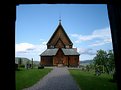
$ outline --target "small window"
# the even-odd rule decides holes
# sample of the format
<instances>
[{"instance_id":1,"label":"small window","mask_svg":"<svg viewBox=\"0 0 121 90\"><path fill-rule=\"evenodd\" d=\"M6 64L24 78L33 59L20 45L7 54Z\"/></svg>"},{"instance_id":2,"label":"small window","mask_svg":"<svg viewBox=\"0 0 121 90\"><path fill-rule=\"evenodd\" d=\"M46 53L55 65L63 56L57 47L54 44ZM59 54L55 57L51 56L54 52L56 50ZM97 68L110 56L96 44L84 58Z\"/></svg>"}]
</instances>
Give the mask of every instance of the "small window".
<instances>
[{"instance_id":1,"label":"small window","mask_svg":"<svg viewBox=\"0 0 121 90\"><path fill-rule=\"evenodd\" d=\"M66 45L66 48L69 48L69 45Z\"/></svg>"},{"instance_id":2,"label":"small window","mask_svg":"<svg viewBox=\"0 0 121 90\"><path fill-rule=\"evenodd\" d=\"M54 48L53 44L52 46L51 44L50 48Z\"/></svg>"}]
</instances>

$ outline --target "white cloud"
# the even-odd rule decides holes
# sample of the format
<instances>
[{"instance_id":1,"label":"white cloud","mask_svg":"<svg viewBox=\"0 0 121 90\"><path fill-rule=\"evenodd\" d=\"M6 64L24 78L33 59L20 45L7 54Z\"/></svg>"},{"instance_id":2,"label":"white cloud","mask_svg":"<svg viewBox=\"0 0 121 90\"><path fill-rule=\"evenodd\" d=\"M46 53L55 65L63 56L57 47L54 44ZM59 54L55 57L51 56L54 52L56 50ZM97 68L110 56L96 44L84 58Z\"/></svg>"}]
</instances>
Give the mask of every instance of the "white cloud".
<instances>
[{"instance_id":1,"label":"white cloud","mask_svg":"<svg viewBox=\"0 0 121 90\"><path fill-rule=\"evenodd\" d=\"M28 59L35 58L33 59L39 61L40 59L39 55L45 50L46 50L47 46L46 48L46 42L42 42L40 45L36 45L28 43L20 43L15 45L15 57L23 57L30 58Z\"/></svg>"},{"instance_id":2,"label":"white cloud","mask_svg":"<svg viewBox=\"0 0 121 90\"><path fill-rule=\"evenodd\" d=\"M40 41L43 41L45 39L40 39Z\"/></svg>"},{"instance_id":3,"label":"white cloud","mask_svg":"<svg viewBox=\"0 0 121 90\"><path fill-rule=\"evenodd\" d=\"M110 38L106 38L104 39L99 41L95 41L95 42L87 46L95 47L93 46L99 46L109 43L113 42L112 41L112 39Z\"/></svg>"},{"instance_id":4,"label":"white cloud","mask_svg":"<svg viewBox=\"0 0 121 90\"><path fill-rule=\"evenodd\" d=\"M47 42L42 42L40 45L36 45L28 43L20 43L15 45L15 52L18 53L39 53L43 52L46 48L46 44L45 43Z\"/></svg>"},{"instance_id":5,"label":"white cloud","mask_svg":"<svg viewBox=\"0 0 121 90\"><path fill-rule=\"evenodd\" d=\"M26 43L18 43L20 44L16 44L15 47L16 52L28 51L26 50L30 49L34 49L36 47L32 44Z\"/></svg>"},{"instance_id":6,"label":"white cloud","mask_svg":"<svg viewBox=\"0 0 121 90\"><path fill-rule=\"evenodd\" d=\"M46 45L47 42L45 41L41 43L44 45Z\"/></svg>"},{"instance_id":7,"label":"white cloud","mask_svg":"<svg viewBox=\"0 0 121 90\"><path fill-rule=\"evenodd\" d=\"M102 42L104 41L100 42L102 41L97 41L92 44L87 46L94 46L92 47L97 46L98 46L106 44L106 42Z\"/></svg>"},{"instance_id":8,"label":"white cloud","mask_svg":"<svg viewBox=\"0 0 121 90\"><path fill-rule=\"evenodd\" d=\"M82 56L82 54L89 55L95 55L96 53L92 50L94 49L88 48L77 48L77 50Z\"/></svg>"},{"instance_id":9,"label":"white cloud","mask_svg":"<svg viewBox=\"0 0 121 90\"><path fill-rule=\"evenodd\" d=\"M73 37L79 37L79 35L77 34L69 34Z\"/></svg>"},{"instance_id":10,"label":"white cloud","mask_svg":"<svg viewBox=\"0 0 121 90\"><path fill-rule=\"evenodd\" d=\"M78 40L75 40L75 43L80 43L86 41L97 39L101 40L99 42L95 42L92 44L88 46L94 46L103 45L107 43L111 43L112 42L110 28L108 27L106 28L95 30L91 33L93 34L87 35L74 34L70 34L71 36L76 38Z\"/></svg>"},{"instance_id":11,"label":"white cloud","mask_svg":"<svg viewBox=\"0 0 121 90\"><path fill-rule=\"evenodd\" d=\"M79 43L80 43L80 42L89 40L93 39L93 36L91 35L87 35L83 36L85 35L74 34L70 34L71 36L76 38L78 39L74 42Z\"/></svg>"},{"instance_id":12,"label":"white cloud","mask_svg":"<svg viewBox=\"0 0 121 90\"><path fill-rule=\"evenodd\" d=\"M108 43L112 42L112 41L111 37L104 39L104 42Z\"/></svg>"}]
</instances>

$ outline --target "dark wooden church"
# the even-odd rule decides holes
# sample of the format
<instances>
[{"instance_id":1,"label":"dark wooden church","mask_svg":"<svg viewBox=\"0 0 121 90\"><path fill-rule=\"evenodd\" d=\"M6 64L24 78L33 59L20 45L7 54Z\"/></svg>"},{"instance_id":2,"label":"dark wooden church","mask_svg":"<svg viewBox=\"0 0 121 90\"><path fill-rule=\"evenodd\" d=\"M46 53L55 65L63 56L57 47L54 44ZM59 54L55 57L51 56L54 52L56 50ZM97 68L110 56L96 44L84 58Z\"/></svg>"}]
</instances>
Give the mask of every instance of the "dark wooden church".
<instances>
[{"instance_id":1,"label":"dark wooden church","mask_svg":"<svg viewBox=\"0 0 121 90\"><path fill-rule=\"evenodd\" d=\"M43 52L41 53L40 58L41 56L40 64L44 65L45 66L66 66L70 67L68 66L77 67L79 64L79 56L80 54L78 53L76 48L73 48L73 44L71 40L70 40L63 27L61 24L61 20L60 19L59 24L55 31L51 37L47 44L47 49Z\"/></svg>"}]
</instances>

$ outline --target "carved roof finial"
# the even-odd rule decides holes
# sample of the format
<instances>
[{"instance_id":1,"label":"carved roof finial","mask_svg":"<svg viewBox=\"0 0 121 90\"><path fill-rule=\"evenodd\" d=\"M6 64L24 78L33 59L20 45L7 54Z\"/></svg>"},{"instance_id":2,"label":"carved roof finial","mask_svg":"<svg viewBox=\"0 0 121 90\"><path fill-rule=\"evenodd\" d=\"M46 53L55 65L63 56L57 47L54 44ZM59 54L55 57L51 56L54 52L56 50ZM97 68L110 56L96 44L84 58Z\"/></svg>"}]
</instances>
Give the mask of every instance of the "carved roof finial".
<instances>
[{"instance_id":1,"label":"carved roof finial","mask_svg":"<svg viewBox=\"0 0 121 90\"><path fill-rule=\"evenodd\" d=\"M59 19L59 24L61 24L61 19Z\"/></svg>"},{"instance_id":2,"label":"carved roof finial","mask_svg":"<svg viewBox=\"0 0 121 90\"><path fill-rule=\"evenodd\" d=\"M61 13L59 16L59 24L61 24Z\"/></svg>"}]
</instances>

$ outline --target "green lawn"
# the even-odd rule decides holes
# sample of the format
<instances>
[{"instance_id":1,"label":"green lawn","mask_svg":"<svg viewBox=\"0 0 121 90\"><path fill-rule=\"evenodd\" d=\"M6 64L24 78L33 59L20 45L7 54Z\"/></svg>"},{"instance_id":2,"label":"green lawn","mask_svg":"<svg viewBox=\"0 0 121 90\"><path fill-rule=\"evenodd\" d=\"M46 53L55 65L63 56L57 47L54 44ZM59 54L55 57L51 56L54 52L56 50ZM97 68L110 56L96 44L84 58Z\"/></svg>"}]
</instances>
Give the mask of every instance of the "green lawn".
<instances>
[{"instance_id":1,"label":"green lawn","mask_svg":"<svg viewBox=\"0 0 121 90\"><path fill-rule=\"evenodd\" d=\"M16 90L22 90L22 89L30 86L34 84L38 81L44 76L49 73L52 69L48 68L40 69L34 68L36 69L27 69L29 70L25 69L20 69L20 71L16 71L16 78L15 76L16 80L15 83L16 81Z\"/></svg>"},{"instance_id":2,"label":"green lawn","mask_svg":"<svg viewBox=\"0 0 121 90\"><path fill-rule=\"evenodd\" d=\"M82 90L117 90L117 84L113 82L109 81L112 79L112 76L106 74L102 74L99 76L95 76L94 73L90 72L86 72L79 70L70 69L69 71L70 73L76 81L80 87L81 89Z\"/></svg>"}]
</instances>

